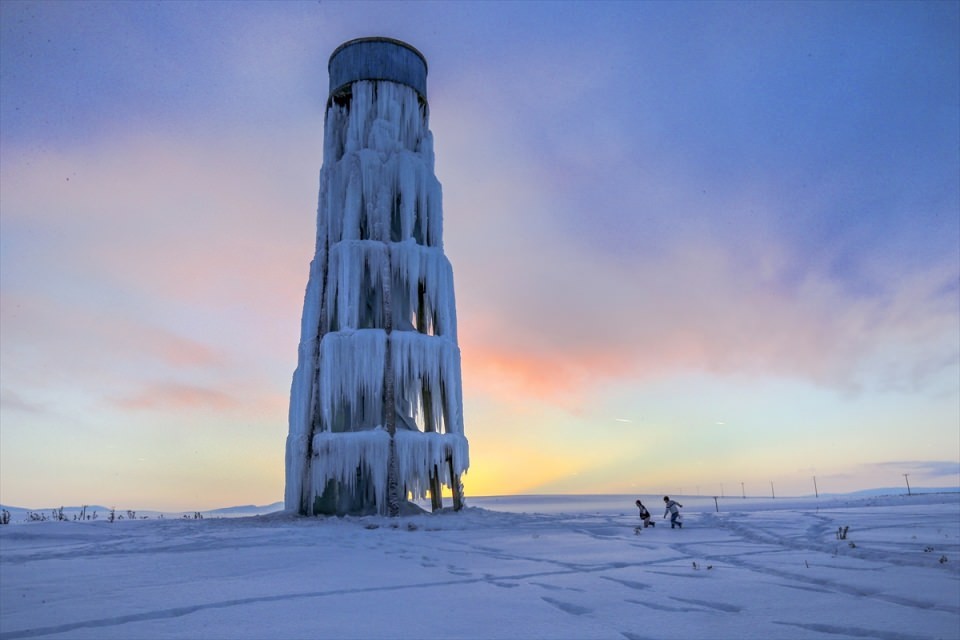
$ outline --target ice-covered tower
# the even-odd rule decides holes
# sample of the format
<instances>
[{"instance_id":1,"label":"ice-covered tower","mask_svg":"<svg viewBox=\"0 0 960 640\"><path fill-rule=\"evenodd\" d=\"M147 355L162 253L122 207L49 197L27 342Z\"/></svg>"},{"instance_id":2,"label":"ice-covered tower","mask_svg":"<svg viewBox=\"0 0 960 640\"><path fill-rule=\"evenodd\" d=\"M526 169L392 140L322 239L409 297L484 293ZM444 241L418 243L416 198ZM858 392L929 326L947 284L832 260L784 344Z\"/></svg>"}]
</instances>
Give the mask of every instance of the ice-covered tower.
<instances>
[{"instance_id":1,"label":"ice-covered tower","mask_svg":"<svg viewBox=\"0 0 960 640\"><path fill-rule=\"evenodd\" d=\"M335 49L329 61L330 90L325 117L324 156L320 179L316 245L305 296L297 369L293 375L286 452L286 509L304 514L378 513L396 515L408 498L425 499L429 494L433 510L442 508L441 485L451 487L454 509L462 507L461 475L469 466L467 441L463 433L460 356L458 345L452 267L443 252L441 186L434 174L434 157L426 97L427 62L415 48L398 40L377 37L352 40Z\"/></svg>"}]
</instances>

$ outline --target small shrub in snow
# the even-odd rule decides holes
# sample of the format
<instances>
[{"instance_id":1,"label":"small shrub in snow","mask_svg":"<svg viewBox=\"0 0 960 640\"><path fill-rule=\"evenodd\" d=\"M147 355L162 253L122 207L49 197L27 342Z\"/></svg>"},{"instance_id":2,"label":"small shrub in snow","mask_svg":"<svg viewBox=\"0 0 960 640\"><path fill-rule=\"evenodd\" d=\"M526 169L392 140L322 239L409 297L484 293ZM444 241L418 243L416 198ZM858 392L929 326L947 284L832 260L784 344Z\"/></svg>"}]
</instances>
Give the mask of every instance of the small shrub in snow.
<instances>
[{"instance_id":1,"label":"small shrub in snow","mask_svg":"<svg viewBox=\"0 0 960 640\"><path fill-rule=\"evenodd\" d=\"M836 535L838 540L845 540L850 526L845 526L839 528Z\"/></svg>"},{"instance_id":2,"label":"small shrub in snow","mask_svg":"<svg viewBox=\"0 0 960 640\"><path fill-rule=\"evenodd\" d=\"M10 512L4 509L0 513L0 525L4 525L9 524L11 517Z\"/></svg>"}]
</instances>

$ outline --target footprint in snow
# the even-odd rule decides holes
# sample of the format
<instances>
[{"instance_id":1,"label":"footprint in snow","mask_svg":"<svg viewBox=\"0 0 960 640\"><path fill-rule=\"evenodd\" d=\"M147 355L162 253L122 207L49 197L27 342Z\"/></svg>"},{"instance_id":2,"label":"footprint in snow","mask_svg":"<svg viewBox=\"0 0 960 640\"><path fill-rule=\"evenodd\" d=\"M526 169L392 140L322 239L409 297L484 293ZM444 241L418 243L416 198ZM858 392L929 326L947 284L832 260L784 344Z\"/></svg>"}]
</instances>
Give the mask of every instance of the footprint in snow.
<instances>
[{"instance_id":1,"label":"footprint in snow","mask_svg":"<svg viewBox=\"0 0 960 640\"><path fill-rule=\"evenodd\" d=\"M583 615L591 612L591 609L572 603L562 601L552 598L541 596L541 599L546 602L571 615Z\"/></svg>"}]
</instances>

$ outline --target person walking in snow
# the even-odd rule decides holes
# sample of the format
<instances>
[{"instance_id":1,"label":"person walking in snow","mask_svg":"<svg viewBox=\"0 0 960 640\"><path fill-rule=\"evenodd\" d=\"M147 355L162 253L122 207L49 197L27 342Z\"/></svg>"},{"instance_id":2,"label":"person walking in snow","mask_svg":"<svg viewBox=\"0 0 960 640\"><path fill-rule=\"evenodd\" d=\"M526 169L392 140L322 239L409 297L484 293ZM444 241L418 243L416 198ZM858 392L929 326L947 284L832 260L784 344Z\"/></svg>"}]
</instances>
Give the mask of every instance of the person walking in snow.
<instances>
[{"instance_id":1,"label":"person walking in snow","mask_svg":"<svg viewBox=\"0 0 960 640\"><path fill-rule=\"evenodd\" d=\"M682 528L682 522L680 516L679 507L684 506L675 501L671 500L667 495L663 497L666 509L665 508L664 519L668 513L671 515L671 528L679 527Z\"/></svg>"},{"instance_id":2,"label":"person walking in snow","mask_svg":"<svg viewBox=\"0 0 960 640\"><path fill-rule=\"evenodd\" d=\"M650 521L651 515L647 508L645 507L640 499L637 499L635 503L639 510L639 515L642 521L644 529L645 527L655 526L655 522Z\"/></svg>"}]
</instances>

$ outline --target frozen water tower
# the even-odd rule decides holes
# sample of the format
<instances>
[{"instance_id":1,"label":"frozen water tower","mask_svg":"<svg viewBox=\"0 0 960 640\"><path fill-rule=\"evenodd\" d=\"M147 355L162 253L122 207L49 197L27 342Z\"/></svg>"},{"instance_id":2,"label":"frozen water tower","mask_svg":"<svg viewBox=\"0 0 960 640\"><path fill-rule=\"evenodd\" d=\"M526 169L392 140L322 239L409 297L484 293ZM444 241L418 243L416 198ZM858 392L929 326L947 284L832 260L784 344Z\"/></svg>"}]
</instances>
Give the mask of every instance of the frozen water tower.
<instances>
[{"instance_id":1,"label":"frozen water tower","mask_svg":"<svg viewBox=\"0 0 960 640\"><path fill-rule=\"evenodd\" d=\"M434 158L426 92L427 64L422 54L408 44L386 37L349 40L334 51L328 65L330 85L326 111L315 250L306 290L297 365L292 382L286 455L285 509L303 514L399 514L411 499L430 499L433 511L442 508L442 485L451 489L453 509L463 506L461 476L469 467L468 444L463 432L460 355L458 345L452 268L443 251L441 186L434 174Z\"/></svg>"}]
</instances>

